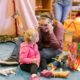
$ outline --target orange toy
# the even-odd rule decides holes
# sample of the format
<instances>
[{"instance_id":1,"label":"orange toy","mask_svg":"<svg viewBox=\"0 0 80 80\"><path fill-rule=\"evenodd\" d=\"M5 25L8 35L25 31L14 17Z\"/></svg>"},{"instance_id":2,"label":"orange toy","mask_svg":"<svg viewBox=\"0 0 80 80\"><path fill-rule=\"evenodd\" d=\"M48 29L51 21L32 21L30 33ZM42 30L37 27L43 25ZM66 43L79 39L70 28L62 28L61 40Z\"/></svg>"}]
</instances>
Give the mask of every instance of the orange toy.
<instances>
[{"instance_id":1,"label":"orange toy","mask_svg":"<svg viewBox=\"0 0 80 80\"><path fill-rule=\"evenodd\" d=\"M78 54L78 43L75 42L75 43L70 44L69 46L69 50L68 54L69 52L68 56L68 60L70 68L74 70L78 70L80 66L80 56L78 56L79 52Z\"/></svg>"},{"instance_id":2,"label":"orange toy","mask_svg":"<svg viewBox=\"0 0 80 80\"><path fill-rule=\"evenodd\" d=\"M51 67L51 71L54 77L67 78L70 73L70 71L56 71L54 70L58 67L55 66L51 63L47 65L50 67Z\"/></svg>"}]
</instances>

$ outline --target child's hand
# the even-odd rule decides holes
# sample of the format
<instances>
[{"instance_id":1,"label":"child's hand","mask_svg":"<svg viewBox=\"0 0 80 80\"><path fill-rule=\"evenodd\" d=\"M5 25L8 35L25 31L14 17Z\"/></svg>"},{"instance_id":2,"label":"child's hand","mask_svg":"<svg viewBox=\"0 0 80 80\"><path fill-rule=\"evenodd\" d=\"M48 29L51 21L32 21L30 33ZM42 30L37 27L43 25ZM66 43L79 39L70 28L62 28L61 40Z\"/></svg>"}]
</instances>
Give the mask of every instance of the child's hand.
<instances>
[{"instance_id":1,"label":"child's hand","mask_svg":"<svg viewBox=\"0 0 80 80\"><path fill-rule=\"evenodd\" d=\"M37 64L37 59L33 59L33 63Z\"/></svg>"},{"instance_id":2,"label":"child's hand","mask_svg":"<svg viewBox=\"0 0 80 80\"><path fill-rule=\"evenodd\" d=\"M36 64L38 67L39 65L39 64L36 58L35 60L34 58L33 63Z\"/></svg>"}]
</instances>

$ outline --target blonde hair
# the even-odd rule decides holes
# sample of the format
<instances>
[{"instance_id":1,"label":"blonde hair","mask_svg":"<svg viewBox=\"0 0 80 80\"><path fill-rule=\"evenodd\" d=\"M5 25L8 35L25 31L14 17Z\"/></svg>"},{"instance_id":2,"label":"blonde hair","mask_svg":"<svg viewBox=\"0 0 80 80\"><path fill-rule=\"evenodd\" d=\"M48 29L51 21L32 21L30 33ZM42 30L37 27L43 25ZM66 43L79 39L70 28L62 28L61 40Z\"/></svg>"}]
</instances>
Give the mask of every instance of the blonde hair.
<instances>
[{"instance_id":1,"label":"blonde hair","mask_svg":"<svg viewBox=\"0 0 80 80\"><path fill-rule=\"evenodd\" d=\"M33 43L38 41L39 39L39 35L37 30L32 28L28 29L27 29L24 34L24 40L28 42L29 43Z\"/></svg>"}]
</instances>

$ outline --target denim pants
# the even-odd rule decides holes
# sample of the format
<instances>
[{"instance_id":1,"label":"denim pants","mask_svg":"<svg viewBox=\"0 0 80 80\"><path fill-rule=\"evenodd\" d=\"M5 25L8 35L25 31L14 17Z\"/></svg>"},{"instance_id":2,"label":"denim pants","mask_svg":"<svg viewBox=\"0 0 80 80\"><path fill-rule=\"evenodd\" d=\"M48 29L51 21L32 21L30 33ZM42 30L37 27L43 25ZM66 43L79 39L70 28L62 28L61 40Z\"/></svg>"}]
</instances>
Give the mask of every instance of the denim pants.
<instances>
[{"instance_id":1,"label":"denim pants","mask_svg":"<svg viewBox=\"0 0 80 80\"><path fill-rule=\"evenodd\" d=\"M45 48L40 51L41 56L42 56L47 59L50 59L60 54L61 52L61 51L57 49L58 50L54 50L51 48Z\"/></svg>"},{"instance_id":2,"label":"denim pants","mask_svg":"<svg viewBox=\"0 0 80 80\"><path fill-rule=\"evenodd\" d=\"M16 45L13 51L11 56L9 57L14 58L18 61L19 60L19 56L20 44L24 41L23 38L24 37L18 37L16 41L15 40Z\"/></svg>"},{"instance_id":3,"label":"denim pants","mask_svg":"<svg viewBox=\"0 0 80 80\"><path fill-rule=\"evenodd\" d=\"M61 53L61 51L59 50L54 50L51 48L45 48L41 50L40 53L41 57L40 66L41 70L47 69L47 63L51 62L53 60L50 60L54 57L55 57Z\"/></svg>"},{"instance_id":4,"label":"denim pants","mask_svg":"<svg viewBox=\"0 0 80 80\"><path fill-rule=\"evenodd\" d=\"M54 5L54 15L57 20L63 23L65 23L63 22L67 19L72 6L72 0L59 0L59 2L55 2Z\"/></svg>"}]
</instances>

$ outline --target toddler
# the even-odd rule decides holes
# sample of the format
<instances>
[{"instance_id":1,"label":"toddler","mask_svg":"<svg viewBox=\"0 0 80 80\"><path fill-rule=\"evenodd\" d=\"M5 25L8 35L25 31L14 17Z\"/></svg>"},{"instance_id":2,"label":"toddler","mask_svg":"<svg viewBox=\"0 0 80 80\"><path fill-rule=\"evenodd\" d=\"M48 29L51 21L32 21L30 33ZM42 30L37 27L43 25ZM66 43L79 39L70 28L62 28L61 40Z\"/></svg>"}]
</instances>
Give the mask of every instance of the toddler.
<instances>
[{"instance_id":1,"label":"toddler","mask_svg":"<svg viewBox=\"0 0 80 80\"><path fill-rule=\"evenodd\" d=\"M31 29L31 28L27 30L24 34L24 41L25 42L21 43L20 48L20 53L19 58L20 68L24 71L32 73L31 74L30 80L40 80L40 78L37 74L37 70L39 66L40 62L40 55L38 49L38 47L36 43L37 41L38 43L39 37L38 33L36 29Z\"/></svg>"}]
</instances>

